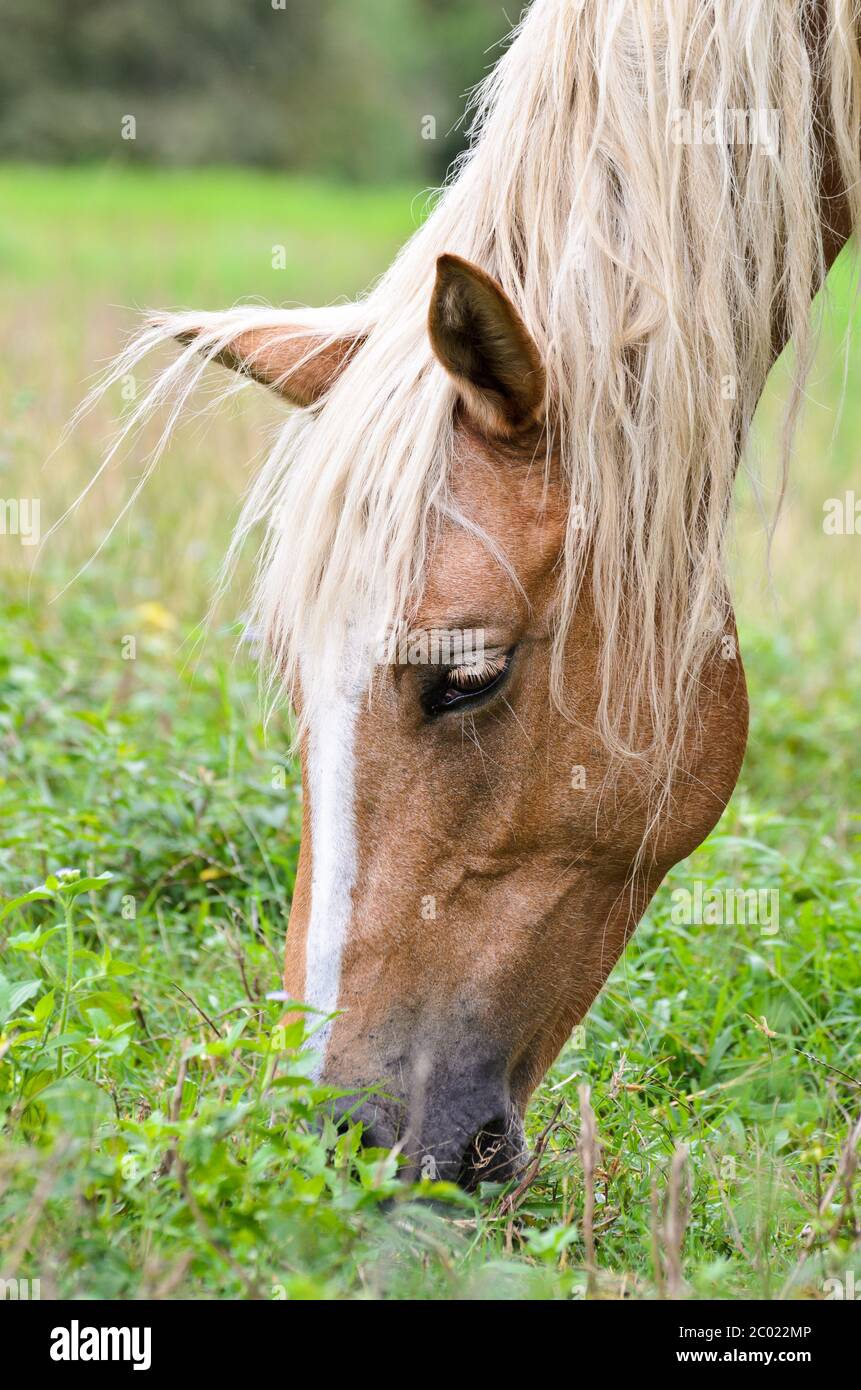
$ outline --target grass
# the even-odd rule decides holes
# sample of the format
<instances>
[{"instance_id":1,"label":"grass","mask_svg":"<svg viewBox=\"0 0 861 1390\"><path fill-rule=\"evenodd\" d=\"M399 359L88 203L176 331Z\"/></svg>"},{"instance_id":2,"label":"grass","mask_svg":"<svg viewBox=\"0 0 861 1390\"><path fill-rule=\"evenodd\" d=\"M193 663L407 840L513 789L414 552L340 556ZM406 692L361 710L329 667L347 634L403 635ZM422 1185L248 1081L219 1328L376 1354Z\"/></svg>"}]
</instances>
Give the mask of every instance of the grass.
<instances>
[{"instance_id":1,"label":"grass","mask_svg":"<svg viewBox=\"0 0 861 1390\"><path fill-rule=\"evenodd\" d=\"M422 1204L396 1181L394 1159L312 1125L328 1096L304 1078L302 1030L279 1032L276 990L298 849L299 801L285 723L262 732L251 660L236 644L241 585L203 643L198 631L240 493L279 411L258 392L202 428L194 419L132 514L82 577L62 591L100 543L129 490L134 461L105 479L78 522L62 529L38 560L12 536L0 539L3 599L0 683L0 1275L41 1280L42 1296L654 1298L677 1276L688 1297L825 1297L826 1279L860 1271L853 1178L831 1190L850 1127L859 1113L861 1006L857 717L861 686L857 605L861 537L823 535L822 502L854 485L861 362L850 356L846 410L834 433L841 374L839 339L849 313L848 268L841 265L793 469L793 494L773 550L778 607L763 596L761 526L746 482L739 482L738 606L753 709L750 748L738 790L718 829L663 887L611 981L535 1096L528 1126L542 1153L534 1183L521 1193L436 1191L444 1206ZM192 174L1 169L0 300L6 348L0 368L0 497L40 497L44 530L94 471L109 421L93 418L46 464L89 376L132 323L125 305L190 303L217 308L243 295L324 301L354 291L380 271L415 221L410 190L350 191L226 171ZM779 890L779 930L676 922L672 891L694 886ZM664 1231L671 1163L685 1145L686 1225L680 1251ZM781 374L760 411L760 451L771 474ZM584 1143L580 1087L590 1086L599 1151ZM584 1219L590 1158L595 1162L590 1265ZM272 269L273 245L287 246L286 270Z\"/></svg>"}]
</instances>

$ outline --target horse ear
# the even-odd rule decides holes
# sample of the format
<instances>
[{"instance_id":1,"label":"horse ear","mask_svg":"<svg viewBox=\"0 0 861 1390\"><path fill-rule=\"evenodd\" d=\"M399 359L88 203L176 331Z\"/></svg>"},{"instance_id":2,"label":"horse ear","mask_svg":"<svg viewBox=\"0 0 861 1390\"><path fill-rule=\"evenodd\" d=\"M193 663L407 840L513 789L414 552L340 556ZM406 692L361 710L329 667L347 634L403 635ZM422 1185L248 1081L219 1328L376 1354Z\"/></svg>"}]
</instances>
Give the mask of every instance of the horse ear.
<instances>
[{"instance_id":1,"label":"horse ear","mask_svg":"<svg viewBox=\"0 0 861 1390\"><path fill-rule=\"evenodd\" d=\"M541 421L545 396L545 373L537 347L514 306L497 281L475 265L455 255L447 254L438 257L436 280L431 298L428 327L431 344L440 363L455 380L470 414L488 434L512 437Z\"/></svg>"},{"instance_id":2,"label":"horse ear","mask_svg":"<svg viewBox=\"0 0 861 1390\"><path fill-rule=\"evenodd\" d=\"M317 328L302 324L292 315L287 323L270 314L268 323L262 317L258 323L239 322L233 313L222 314L188 314L157 316L150 320L152 326L168 330L171 336L184 345L193 344L210 359L272 388L293 405L303 407L315 403L332 385L364 339L364 335L356 333L350 335L324 334Z\"/></svg>"}]
</instances>

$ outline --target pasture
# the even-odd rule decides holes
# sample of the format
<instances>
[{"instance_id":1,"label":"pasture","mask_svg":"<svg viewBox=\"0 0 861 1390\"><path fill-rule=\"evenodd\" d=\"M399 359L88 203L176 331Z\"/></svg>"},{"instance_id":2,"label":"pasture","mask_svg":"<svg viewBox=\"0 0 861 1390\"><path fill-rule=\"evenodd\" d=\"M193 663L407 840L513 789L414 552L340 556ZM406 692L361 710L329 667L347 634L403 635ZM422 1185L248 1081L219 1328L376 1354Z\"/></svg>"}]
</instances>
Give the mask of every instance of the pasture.
<instances>
[{"instance_id":1,"label":"pasture","mask_svg":"<svg viewBox=\"0 0 861 1390\"><path fill-rule=\"evenodd\" d=\"M730 807L713 836L664 884L610 982L537 1094L528 1123L538 1154L531 1183L514 1192L485 1187L475 1198L426 1181L451 1214L396 1182L397 1158L313 1124L328 1095L304 1079L301 1029L277 1030L282 947L297 859L301 804L286 715L262 728L253 655L240 640L247 559L204 633L203 622L239 500L281 410L255 387L209 413L205 395L142 496L110 533L141 470L141 455L120 461L43 549L0 535L0 1275L41 1281L42 1296L335 1298L660 1296L824 1298L857 1259L857 1186L845 1163L846 1138L861 1112L860 695L861 533L825 534L823 504L860 488L861 348L849 350L843 411L843 336L853 308L850 265L839 261L767 584L763 517L746 476L738 480L736 600L753 713L747 761ZM112 423L106 408L91 414L59 449L60 434L94 374L132 328L134 307L222 308L240 298L323 303L358 291L383 270L423 210L416 189L358 190L242 172L136 173L120 170L0 168L0 318L0 499L39 499L43 536L96 471ZM761 407L757 435L766 511L774 500L781 369ZM589 1085L597 1135L591 1193L586 1194L580 1088ZM144 383L133 381L109 403L119 413Z\"/></svg>"}]
</instances>

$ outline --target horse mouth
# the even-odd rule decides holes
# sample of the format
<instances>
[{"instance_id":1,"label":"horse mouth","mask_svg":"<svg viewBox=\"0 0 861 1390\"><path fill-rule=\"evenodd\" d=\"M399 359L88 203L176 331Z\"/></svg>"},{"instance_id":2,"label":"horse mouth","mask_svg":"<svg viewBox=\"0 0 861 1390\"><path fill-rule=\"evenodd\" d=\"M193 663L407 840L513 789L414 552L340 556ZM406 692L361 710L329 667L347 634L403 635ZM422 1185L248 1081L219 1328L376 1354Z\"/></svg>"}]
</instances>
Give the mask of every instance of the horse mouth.
<instances>
[{"instance_id":1,"label":"horse mouth","mask_svg":"<svg viewBox=\"0 0 861 1390\"><path fill-rule=\"evenodd\" d=\"M523 1170L528 1154L522 1124L513 1111L495 1117L486 1123L470 1139L463 1153L456 1179L458 1185L468 1192L475 1192L482 1182L505 1183L514 1179Z\"/></svg>"},{"instance_id":2,"label":"horse mouth","mask_svg":"<svg viewBox=\"0 0 861 1390\"><path fill-rule=\"evenodd\" d=\"M405 1182L442 1181L454 1183L472 1194L484 1183L504 1184L521 1176L529 1156L521 1116L514 1105L504 1099L498 1112L474 1130L461 1126L459 1140L452 1135L457 1123L449 1119L442 1127L445 1138L440 1138L440 1125L412 1134L402 1106L389 1098L367 1097L358 1105L343 1100L335 1105L335 1125L341 1133L357 1120L362 1122L361 1145L370 1148L397 1148L405 1160L400 1174Z\"/></svg>"}]
</instances>

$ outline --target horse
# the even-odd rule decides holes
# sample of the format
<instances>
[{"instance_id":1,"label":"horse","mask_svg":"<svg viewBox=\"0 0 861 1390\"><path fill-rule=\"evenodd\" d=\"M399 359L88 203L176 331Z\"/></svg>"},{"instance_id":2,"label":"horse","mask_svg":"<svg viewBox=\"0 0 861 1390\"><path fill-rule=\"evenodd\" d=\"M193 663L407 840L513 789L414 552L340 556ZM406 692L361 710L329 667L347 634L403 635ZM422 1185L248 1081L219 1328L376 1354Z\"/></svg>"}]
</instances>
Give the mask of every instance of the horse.
<instances>
[{"instance_id":1,"label":"horse","mask_svg":"<svg viewBox=\"0 0 861 1390\"><path fill-rule=\"evenodd\" d=\"M275 446L247 498L227 563L257 526L265 528L252 612L265 649L268 694L293 700L302 773L303 823L297 880L287 929L284 993L317 1013L315 1078L351 1098L339 1104L362 1123L364 1143L401 1148L422 1173L470 1185L513 1177L526 1154L523 1121L532 1092L600 990L669 868L694 850L718 822L739 776L748 733L747 691L725 566L735 473L769 368L788 343L794 356L784 461L816 333L810 305L859 220L861 93L858 16L851 0L533 0L473 101L469 143L429 214L380 281L355 302L318 309L249 308L156 314L111 369L102 390L163 342L181 345L126 423L131 430L158 406L172 405L155 460L198 377L214 362L278 393L290 409Z\"/></svg>"}]
</instances>

